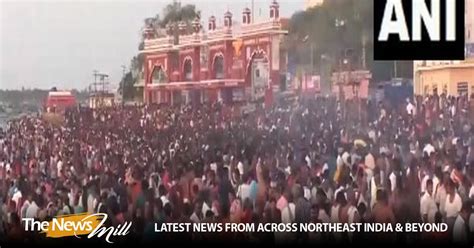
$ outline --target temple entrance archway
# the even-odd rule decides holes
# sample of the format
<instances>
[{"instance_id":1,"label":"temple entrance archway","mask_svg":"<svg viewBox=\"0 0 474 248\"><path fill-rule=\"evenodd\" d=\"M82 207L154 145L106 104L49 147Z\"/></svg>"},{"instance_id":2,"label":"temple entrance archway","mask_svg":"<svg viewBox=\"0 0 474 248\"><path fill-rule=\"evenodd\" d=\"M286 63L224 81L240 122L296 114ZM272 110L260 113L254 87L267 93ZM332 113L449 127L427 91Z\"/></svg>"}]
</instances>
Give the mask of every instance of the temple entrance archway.
<instances>
[{"instance_id":1,"label":"temple entrance archway","mask_svg":"<svg viewBox=\"0 0 474 248\"><path fill-rule=\"evenodd\" d=\"M250 83L251 93L251 101L259 101L264 99L267 88L268 89L270 77L270 66L269 61L267 57L263 51L258 51L260 52L255 52L252 56L247 68L247 79Z\"/></svg>"}]
</instances>

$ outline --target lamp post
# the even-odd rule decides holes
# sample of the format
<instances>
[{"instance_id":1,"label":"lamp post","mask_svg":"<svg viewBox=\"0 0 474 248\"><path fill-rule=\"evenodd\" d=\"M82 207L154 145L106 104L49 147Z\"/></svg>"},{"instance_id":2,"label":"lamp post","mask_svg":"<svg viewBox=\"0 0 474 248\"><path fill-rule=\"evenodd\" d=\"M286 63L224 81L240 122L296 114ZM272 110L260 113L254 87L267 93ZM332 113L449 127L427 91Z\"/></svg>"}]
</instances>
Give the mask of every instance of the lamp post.
<instances>
[{"instance_id":1,"label":"lamp post","mask_svg":"<svg viewBox=\"0 0 474 248\"><path fill-rule=\"evenodd\" d=\"M339 49L338 62L339 72L337 85L338 83L339 87L339 98L341 102L343 99L343 92L342 83L343 83L341 79L342 75L342 68L343 60L342 51L342 47L344 47L343 36L343 32L342 32L346 24L344 19L342 19L336 18L335 23L335 27L339 36L340 45L338 51Z\"/></svg>"},{"instance_id":2,"label":"lamp post","mask_svg":"<svg viewBox=\"0 0 474 248\"><path fill-rule=\"evenodd\" d=\"M306 72L309 71L311 75L311 77L314 73L314 45L312 41L310 39L310 35L305 35L301 40L297 39L295 40L299 43L300 41L301 43L305 48L308 46L309 46L310 54L310 62L309 60L310 67L308 71L307 67L307 63L305 63L305 67L303 72L303 76L302 79L305 80L301 82L301 90L305 89L306 87L307 78L306 78L308 73Z\"/></svg>"}]
</instances>

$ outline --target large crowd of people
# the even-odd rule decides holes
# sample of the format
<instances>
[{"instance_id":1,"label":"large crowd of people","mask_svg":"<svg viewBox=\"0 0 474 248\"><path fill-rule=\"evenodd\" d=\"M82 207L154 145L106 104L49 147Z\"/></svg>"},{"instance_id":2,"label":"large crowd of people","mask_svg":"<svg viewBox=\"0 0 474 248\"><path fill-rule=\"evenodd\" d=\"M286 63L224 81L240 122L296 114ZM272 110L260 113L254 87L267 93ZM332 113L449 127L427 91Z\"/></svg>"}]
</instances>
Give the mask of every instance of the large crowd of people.
<instances>
[{"instance_id":1,"label":"large crowd of people","mask_svg":"<svg viewBox=\"0 0 474 248\"><path fill-rule=\"evenodd\" d=\"M399 242L473 242L474 222L472 203L474 196L474 113L467 98L441 96L409 99L395 106L385 103L367 103L359 108L363 115L351 115L350 104L344 104L333 98L300 99L266 108L257 107L248 111L221 103L198 106L166 106L162 105L122 106L94 110L79 107L66 111L62 125L39 117L25 117L9 122L7 129L0 132L0 240L44 240L44 235L25 232L21 218L48 220L55 216L87 212L108 214L107 226L132 221L131 235L144 242L159 240L202 241L234 239L238 240L284 242L354 242L365 239ZM210 234L194 233L167 234L154 232L154 223L183 223L219 222L252 223L324 223L328 222L355 223L447 223L450 231L442 233L231 233Z\"/></svg>"}]
</instances>

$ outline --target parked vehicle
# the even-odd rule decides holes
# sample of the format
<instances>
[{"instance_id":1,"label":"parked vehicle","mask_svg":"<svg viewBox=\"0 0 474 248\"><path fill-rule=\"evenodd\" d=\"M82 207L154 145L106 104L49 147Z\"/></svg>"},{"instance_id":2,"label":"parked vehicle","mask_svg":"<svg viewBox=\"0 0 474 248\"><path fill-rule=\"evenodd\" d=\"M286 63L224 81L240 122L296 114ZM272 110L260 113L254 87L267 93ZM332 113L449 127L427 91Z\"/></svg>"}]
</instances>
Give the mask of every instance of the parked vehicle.
<instances>
[{"instance_id":1,"label":"parked vehicle","mask_svg":"<svg viewBox=\"0 0 474 248\"><path fill-rule=\"evenodd\" d=\"M76 105L76 99L74 95L69 91L50 91L45 101L45 111L49 113L58 113L60 114L64 112L66 108L71 107Z\"/></svg>"}]
</instances>

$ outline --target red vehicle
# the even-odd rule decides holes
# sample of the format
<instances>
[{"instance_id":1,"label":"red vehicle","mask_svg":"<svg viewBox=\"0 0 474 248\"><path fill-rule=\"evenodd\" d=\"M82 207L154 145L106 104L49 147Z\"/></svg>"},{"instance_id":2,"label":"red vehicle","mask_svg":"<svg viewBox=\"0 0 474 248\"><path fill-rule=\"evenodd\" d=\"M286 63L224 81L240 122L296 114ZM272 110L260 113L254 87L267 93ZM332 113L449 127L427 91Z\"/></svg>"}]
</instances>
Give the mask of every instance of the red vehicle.
<instances>
[{"instance_id":1,"label":"red vehicle","mask_svg":"<svg viewBox=\"0 0 474 248\"><path fill-rule=\"evenodd\" d=\"M71 107L76 105L76 99L74 95L69 91L51 91L48 95L45 102L45 106L46 112L51 113L63 113L66 108Z\"/></svg>"}]
</instances>

